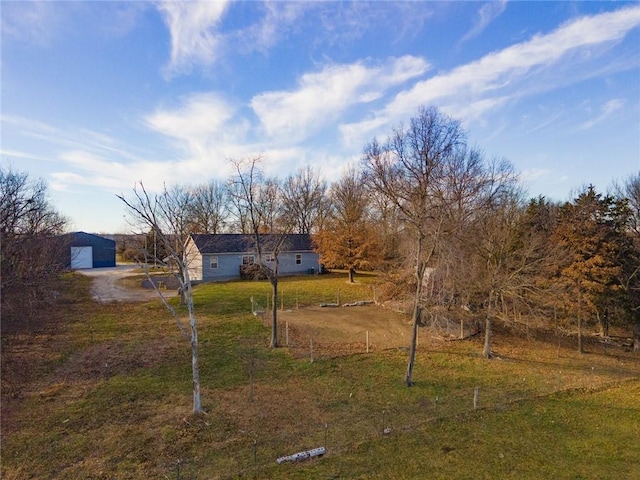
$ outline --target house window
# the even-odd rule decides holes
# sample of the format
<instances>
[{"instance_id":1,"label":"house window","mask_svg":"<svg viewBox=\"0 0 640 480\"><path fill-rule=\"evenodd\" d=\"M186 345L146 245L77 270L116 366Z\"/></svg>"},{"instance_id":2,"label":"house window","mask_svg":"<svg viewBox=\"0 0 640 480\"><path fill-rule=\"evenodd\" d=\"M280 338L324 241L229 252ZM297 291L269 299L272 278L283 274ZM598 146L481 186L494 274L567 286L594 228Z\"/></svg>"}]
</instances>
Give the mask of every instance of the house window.
<instances>
[{"instance_id":1,"label":"house window","mask_svg":"<svg viewBox=\"0 0 640 480\"><path fill-rule=\"evenodd\" d=\"M266 254L265 257L265 261L269 263L271 263L275 261L275 255L273 254Z\"/></svg>"},{"instance_id":2,"label":"house window","mask_svg":"<svg viewBox=\"0 0 640 480\"><path fill-rule=\"evenodd\" d=\"M218 258L217 256L214 256L210 257L210 269L215 270L219 269L218 268Z\"/></svg>"},{"instance_id":3,"label":"house window","mask_svg":"<svg viewBox=\"0 0 640 480\"><path fill-rule=\"evenodd\" d=\"M243 255L242 258L242 264L245 265L253 265L254 263L254 256L252 255Z\"/></svg>"},{"instance_id":4,"label":"house window","mask_svg":"<svg viewBox=\"0 0 640 480\"><path fill-rule=\"evenodd\" d=\"M295 257L295 261L297 265L300 265L302 262L302 254L296 254Z\"/></svg>"}]
</instances>

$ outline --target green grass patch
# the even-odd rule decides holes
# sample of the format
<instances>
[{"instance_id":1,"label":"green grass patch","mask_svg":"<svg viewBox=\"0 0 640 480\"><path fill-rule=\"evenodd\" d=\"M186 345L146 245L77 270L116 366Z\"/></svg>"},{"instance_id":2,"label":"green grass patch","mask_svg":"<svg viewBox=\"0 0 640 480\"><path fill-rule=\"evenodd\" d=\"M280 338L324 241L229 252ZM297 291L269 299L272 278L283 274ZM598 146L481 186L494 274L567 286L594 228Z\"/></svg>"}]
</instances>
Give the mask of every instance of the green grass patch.
<instances>
[{"instance_id":1,"label":"green grass patch","mask_svg":"<svg viewBox=\"0 0 640 480\"><path fill-rule=\"evenodd\" d=\"M481 340L445 343L420 343L414 374L416 385L409 389L402 384L408 354L404 348L317 358L296 358L288 348L269 349L270 328L251 313L250 297L266 299L271 292L268 282L234 282L200 285L194 290L200 340L200 375L205 415L191 416L191 348L160 303L98 305L80 293L89 288L84 279L71 277L64 298L78 290L80 300L59 303L57 313L66 321L41 339L12 339L3 350L2 478L179 478L310 478L490 478L521 479L640 478L640 459L633 447L640 435L640 360L636 354L620 351L581 355L538 340L523 339L498 330L495 345L500 358L489 362L480 357ZM356 285L347 284L345 275L287 277L279 283L285 298L284 309L335 301L347 302L372 299L375 276L358 276ZM275 458L302 450L327 445L326 457L299 464L276 465ZM32 365L35 373L5 390L5 373L19 365Z\"/></svg>"},{"instance_id":2,"label":"green grass patch","mask_svg":"<svg viewBox=\"0 0 640 480\"><path fill-rule=\"evenodd\" d=\"M279 295L278 308L290 309L302 306L317 305L324 303L347 303L362 300L372 300L377 279L374 275L358 276L355 283L349 284L345 275L335 273L326 275L286 277L280 279L278 285ZM244 312L251 312L251 297L264 308L271 307L271 285L266 281L232 281L198 285L194 290L194 300L196 308L201 312L222 316Z\"/></svg>"}]
</instances>

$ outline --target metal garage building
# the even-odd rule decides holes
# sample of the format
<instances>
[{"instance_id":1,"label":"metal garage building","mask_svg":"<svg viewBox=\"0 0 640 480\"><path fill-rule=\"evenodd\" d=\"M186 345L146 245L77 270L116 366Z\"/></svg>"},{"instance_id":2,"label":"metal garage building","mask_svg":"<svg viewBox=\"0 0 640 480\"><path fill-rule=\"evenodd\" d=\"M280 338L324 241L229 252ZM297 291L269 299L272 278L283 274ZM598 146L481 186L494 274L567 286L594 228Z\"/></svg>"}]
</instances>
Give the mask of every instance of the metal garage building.
<instances>
[{"instance_id":1,"label":"metal garage building","mask_svg":"<svg viewBox=\"0 0 640 480\"><path fill-rule=\"evenodd\" d=\"M68 263L72 269L79 269L109 267L116 267L116 245L114 240L107 238L83 232L75 232L68 235L71 237L69 243L70 249L69 254L70 254Z\"/></svg>"}]
</instances>

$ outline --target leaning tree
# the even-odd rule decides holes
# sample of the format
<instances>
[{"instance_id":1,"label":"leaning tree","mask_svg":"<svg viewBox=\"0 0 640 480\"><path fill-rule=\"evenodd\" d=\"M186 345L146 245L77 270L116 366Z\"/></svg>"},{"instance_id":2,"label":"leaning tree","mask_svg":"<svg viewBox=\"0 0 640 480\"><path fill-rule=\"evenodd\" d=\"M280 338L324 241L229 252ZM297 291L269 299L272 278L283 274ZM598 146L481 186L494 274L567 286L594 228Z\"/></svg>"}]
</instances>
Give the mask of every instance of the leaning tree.
<instances>
[{"instance_id":1,"label":"leaning tree","mask_svg":"<svg viewBox=\"0 0 640 480\"><path fill-rule=\"evenodd\" d=\"M192 287L189 272L189 255L185 247L188 230L189 192L181 187L165 188L161 194L149 194L141 181L133 188L133 199L128 199L123 195L116 195L126 206L134 224L146 231L150 230L154 233L155 241L163 248L154 250L154 252L162 251L167 256L163 258L155 258L153 254L147 250L143 251L145 260L142 265L148 275L149 260L175 268L174 274L180 285L181 301L186 306L189 320L189 329L185 327L178 313L171 305L157 287L155 282L151 282L166 308L170 311L181 333L190 343L192 355L193 413L202 413L200 389L198 352L199 348L197 322L195 314Z\"/></svg>"}]
</instances>

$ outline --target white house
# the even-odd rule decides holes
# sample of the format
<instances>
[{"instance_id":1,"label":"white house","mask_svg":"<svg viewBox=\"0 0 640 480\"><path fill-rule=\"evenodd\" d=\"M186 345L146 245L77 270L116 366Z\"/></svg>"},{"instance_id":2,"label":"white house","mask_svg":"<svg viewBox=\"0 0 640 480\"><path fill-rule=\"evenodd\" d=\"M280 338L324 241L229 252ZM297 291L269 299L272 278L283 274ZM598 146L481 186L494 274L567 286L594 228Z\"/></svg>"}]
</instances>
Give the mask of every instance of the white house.
<instances>
[{"instance_id":1,"label":"white house","mask_svg":"<svg viewBox=\"0 0 640 480\"><path fill-rule=\"evenodd\" d=\"M241 268L256 264L258 260L253 236L241 234L191 234L187 241L186 251L190 280L196 282L228 280L241 278ZM285 235L284 241L278 255L278 267L279 275L291 275L317 272L319 267L319 256L313 249L312 241L309 235L295 234ZM263 263L268 265L275 260L268 246L275 239L276 235L263 235L264 244L263 253Z\"/></svg>"}]
</instances>

